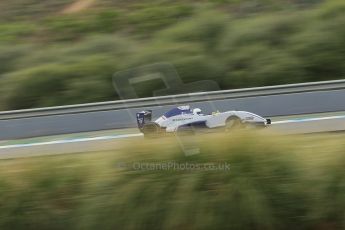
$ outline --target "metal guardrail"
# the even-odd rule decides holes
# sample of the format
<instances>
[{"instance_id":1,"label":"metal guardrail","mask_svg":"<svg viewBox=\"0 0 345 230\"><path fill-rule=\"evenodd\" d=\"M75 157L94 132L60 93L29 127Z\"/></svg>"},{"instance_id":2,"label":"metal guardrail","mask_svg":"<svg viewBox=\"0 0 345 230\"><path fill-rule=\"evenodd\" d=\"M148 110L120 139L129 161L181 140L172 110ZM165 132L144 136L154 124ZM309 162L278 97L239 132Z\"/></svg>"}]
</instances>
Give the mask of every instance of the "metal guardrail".
<instances>
[{"instance_id":1,"label":"metal guardrail","mask_svg":"<svg viewBox=\"0 0 345 230\"><path fill-rule=\"evenodd\" d=\"M282 85L263 87L259 87L239 89L218 91L205 92L167 96L144 98L95 103L82 104L63 106L52 107L32 109L8 111L0 112L0 120L4 120L19 119L37 117L57 115L73 114L94 112L116 110L164 105L181 104L196 102L220 100L264 96L300 93L310 92L325 91L345 89L345 80L336 80L332 81L327 81L307 83Z\"/></svg>"}]
</instances>

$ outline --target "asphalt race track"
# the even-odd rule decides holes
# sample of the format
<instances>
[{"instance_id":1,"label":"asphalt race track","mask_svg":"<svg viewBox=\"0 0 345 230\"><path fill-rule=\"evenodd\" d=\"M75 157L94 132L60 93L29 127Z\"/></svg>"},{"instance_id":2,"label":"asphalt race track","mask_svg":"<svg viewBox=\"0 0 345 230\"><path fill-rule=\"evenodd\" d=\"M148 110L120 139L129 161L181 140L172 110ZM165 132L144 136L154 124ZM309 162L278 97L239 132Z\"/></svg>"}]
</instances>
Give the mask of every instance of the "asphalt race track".
<instances>
[{"instance_id":1,"label":"asphalt race track","mask_svg":"<svg viewBox=\"0 0 345 230\"><path fill-rule=\"evenodd\" d=\"M66 154L88 152L107 151L111 150L115 151L121 148L122 144L130 142L134 138L143 138L143 135L139 133L137 129L132 129L125 132L120 132L124 130L117 130L109 131L105 134L99 133L95 133L78 137L78 135L67 138L62 136L53 138L46 137L45 140L35 140L25 139L21 140L0 142L0 159L4 159L48 155ZM273 132L280 133L284 135L289 134L307 134L314 133L337 132L345 131L345 112L336 112L338 113L318 114L312 114L300 116L280 117L276 117L272 118L272 125L266 129Z\"/></svg>"},{"instance_id":2,"label":"asphalt race track","mask_svg":"<svg viewBox=\"0 0 345 230\"><path fill-rule=\"evenodd\" d=\"M9 111L0 111L0 140L10 140L57 135L92 132L102 130L108 130L134 128L136 127L136 113L148 109L152 110L153 117L164 113L177 105L189 105L195 108L201 108L204 114L209 114L215 111L229 111L233 110L242 111L248 111L269 118L280 116L291 116L306 114L312 114L307 116L307 118L312 118L323 112L325 117L332 116L326 113L333 112L345 111L345 87L345 80L338 80L334 81L318 82L250 88L193 93L168 96L134 99L115 101L73 105L42 108L29 109ZM344 115L344 113L335 113L338 115Z\"/></svg>"}]
</instances>

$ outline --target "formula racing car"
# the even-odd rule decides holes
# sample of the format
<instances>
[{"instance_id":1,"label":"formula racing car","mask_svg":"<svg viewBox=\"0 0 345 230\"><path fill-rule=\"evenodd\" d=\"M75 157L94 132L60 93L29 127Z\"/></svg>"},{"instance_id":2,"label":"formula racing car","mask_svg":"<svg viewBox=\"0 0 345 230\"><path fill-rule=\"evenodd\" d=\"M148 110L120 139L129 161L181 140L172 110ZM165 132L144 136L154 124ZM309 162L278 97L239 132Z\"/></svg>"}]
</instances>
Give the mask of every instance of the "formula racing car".
<instances>
[{"instance_id":1,"label":"formula racing car","mask_svg":"<svg viewBox=\"0 0 345 230\"><path fill-rule=\"evenodd\" d=\"M200 108L191 108L187 105L184 106L180 106L172 109L161 116L154 121L152 121L152 111L150 110L140 112L136 114L138 129L146 136L154 136L161 133L168 133L190 131L194 132L197 129L203 128L210 129L223 128L226 132L237 128L250 126L261 127L265 127L271 123L271 119L266 119L258 115L244 111L238 111L214 112L211 114L203 114Z\"/></svg>"}]
</instances>

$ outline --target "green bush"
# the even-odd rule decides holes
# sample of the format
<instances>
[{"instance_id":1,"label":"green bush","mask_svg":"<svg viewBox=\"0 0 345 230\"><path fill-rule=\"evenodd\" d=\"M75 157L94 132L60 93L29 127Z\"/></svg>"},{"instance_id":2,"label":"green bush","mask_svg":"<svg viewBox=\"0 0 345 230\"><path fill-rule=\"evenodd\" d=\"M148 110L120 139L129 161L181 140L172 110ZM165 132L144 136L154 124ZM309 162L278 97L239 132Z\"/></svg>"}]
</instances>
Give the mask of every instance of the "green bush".
<instances>
[{"instance_id":1,"label":"green bush","mask_svg":"<svg viewBox=\"0 0 345 230\"><path fill-rule=\"evenodd\" d=\"M344 147L341 136L316 136L280 137L255 133L240 133L231 136L223 135L210 135L199 137L193 141L186 137L183 142L186 149L190 144L194 149L197 142L201 154L185 156L178 141L174 138L131 142L131 146L120 143L123 148L114 152L91 154L84 154L0 161L0 229L6 229L53 229L92 229L96 228L109 229L119 228L128 229L174 229L178 228L191 229L318 229L326 227L330 229L344 229L345 190L343 173L344 161ZM191 164L214 164L229 163L230 170L221 167L217 170L177 170L176 166L167 170L154 170L149 167L144 170L135 169L138 162L156 164L160 163Z\"/></svg>"},{"instance_id":2,"label":"green bush","mask_svg":"<svg viewBox=\"0 0 345 230\"><path fill-rule=\"evenodd\" d=\"M221 89L225 89L339 79L344 79L345 74L344 53L345 55L344 1L334 0L317 3L313 1L286 3L276 8L281 2L264 1L250 1L246 3L235 1L204 1L197 3L193 1L168 3L160 0L151 2L101 1L78 13L66 14L60 12L54 15L37 17L25 22L21 19L10 22L0 22L0 94L0 110L16 108L26 108L110 100L118 99L112 87L111 80L114 72L131 69L160 62L166 62L174 65L182 82L188 83L203 80L212 80L217 82ZM164 87L162 82L152 81L135 85L138 95L142 97L153 96L153 92ZM37 6L38 13L42 11L43 2L32 0L32 7ZM271 10L259 8L270 4ZM248 3L254 11L245 9ZM58 8L66 5L58 3ZM27 87L33 87L33 93Z\"/></svg>"},{"instance_id":3,"label":"green bush","mask_svg":"<svg viewBox=\"0 0 345 230\"><path fill-rule=\"evenodd\" d=\"M6 109L20 109L32 107L62 105L67 101L74 103L80 103L96 102L100 100L104 100L116 97L115 93L112 86L112 73L115 72L114 65L108 57L90 57L77 64L49 64L34 68L27 69L24 71L19 71L5 76L1 80L2 84L6 84L7 88L3 90L4 97L2 99Z\"/></svg>"},{"instance_id":4,"label":"green bush","mask_svg":"<svg viewBox=\"0 0 345 230\"><path fill-rule=\"evenodd\" d=\"M157 5L150 6L150 3L149 5L128 14L126 18L129 25L134 26L135 30L139 33L148 36L152 33L156 31L172 24L176 24L177 20L182 19L192 14L192 8L187 5L186 6L182 5L169 5L165 6Z\"/></svg>"},{"instance_id":5,"label":"green bush","mask_svg":"<svg viewBox=\"0 0 345 230\"><path fill-rule=\"evenodd\" d=\"M39 0L13 0L9 1L0 1L0 21L4 20L5 21L17 21L19 20L26 21L30 20L31 21L46 17L47 15L62 11L67 5L73 3L75 0L58 0L60 1L50 0L45 1Z\"/></svg>"},{"instance_id":6,"label":"green bush","mask_svg":"<svg viewBox=\"0 0 345 230\"><path fill-rule=\"evenodd\" d=\"M85 15L85 14L57 16L49 18L44 21L44 28L51 36L50 40L65 41L72 41L79 38L89 34L106 33L113 33L121 28L121 13L115 10L103 10L98 12L91 12Z\"/></svg>"},{"instance_id":7,"label":"green bush","mask_svg":"<svg viewBox=\"0 0 345 230\"><path fill-rule=\"evenodd\" d=\"M225 26L228 22L227 18L224 14L214 11L208 11L208 12L200 14L185 22L180 23L172 27L162 31L155 38L160 41L177 42L191 42L200 43L205 45L206 50L211 52L214 50L219 38L222 34Z\"/></svg>"},{"instance_id":8,"label":"green bush","mask_svg":"<svg viewBox=\"0 0 345 230\"><path fill-rule=\"evenodd\" d=\"M24 23L5 23L7 24L0 23L0 42L10 42L14 40L22 39L24 37L28 38L34 34L37 28L34 24Z\"/></svg>"}]
</instances>

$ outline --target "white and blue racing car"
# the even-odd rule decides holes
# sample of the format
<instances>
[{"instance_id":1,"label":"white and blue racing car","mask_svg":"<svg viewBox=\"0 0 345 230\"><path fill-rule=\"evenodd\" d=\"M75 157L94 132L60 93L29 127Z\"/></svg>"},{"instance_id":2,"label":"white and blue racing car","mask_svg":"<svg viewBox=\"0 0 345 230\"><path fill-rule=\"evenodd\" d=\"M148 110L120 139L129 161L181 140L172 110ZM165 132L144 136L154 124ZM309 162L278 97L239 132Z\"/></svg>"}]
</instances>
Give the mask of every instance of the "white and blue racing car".
<instances>
[{"instance_id":1,"label":"white and blue racing car","mask_svg":"<svg viewBox=\"0 0 345 230\"><path fill-rule=\"evenodd\" d=\"M152 121L152 111L143 111L136 114L137 122L139 130L146 136L153 136L162 133L169 133L189 130L187 131L203 128L211 129L222 128L226 131L232 130L236 128L248 126L254 126L265 127L271 123L271 119L266 119L258 115L244 111L237 111L215 112L211 114L203 114L200 108L191 109L189 105L174 108L164 114L154 121Z\"/></svg>"}]
</instances>

